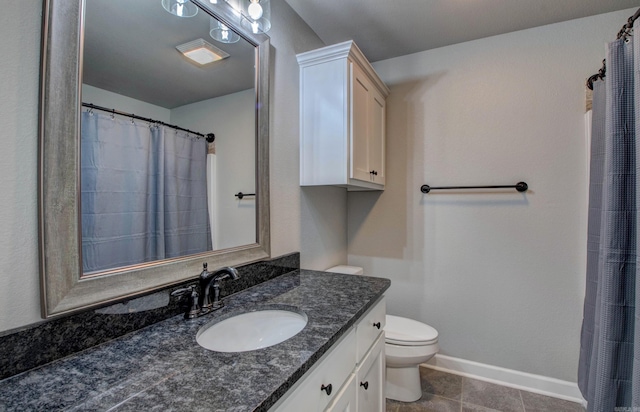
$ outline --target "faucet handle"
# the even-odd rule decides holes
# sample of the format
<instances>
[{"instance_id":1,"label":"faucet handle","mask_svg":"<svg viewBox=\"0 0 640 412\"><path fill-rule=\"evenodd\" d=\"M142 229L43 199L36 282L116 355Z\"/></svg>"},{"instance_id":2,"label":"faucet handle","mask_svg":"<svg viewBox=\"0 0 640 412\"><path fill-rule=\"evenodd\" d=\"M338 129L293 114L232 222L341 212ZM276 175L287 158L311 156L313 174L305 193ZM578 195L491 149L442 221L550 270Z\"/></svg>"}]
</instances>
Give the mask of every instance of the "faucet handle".
<instances>
[{"instance_id":1,"label":"faucet handle","mask_svg":"<svg viewBox=\"0 0 640 412\"><path fill-rule=\"evenodd\" d=\"M186 287L177 289L171 292L170 295L176 297L180 297L192 292L196 292L197 293L196 289L196 285L193 284Z\"/></svg>"},{"instance_id":2,"label":"faucet handle","mask_svg":"<svg viewBox=\"0 0 640 412\"><path fill-rule=\"evenodd\" d=\"M180 297L188 295L189 303L189 310L184 314L185 319L192 319L197 317L201 310L198 300L199 300L199 294L196 288L196 285L192 284L184 288L177 289L171 292L171 296L178 296Z\"/></svg>"}]
</instances>

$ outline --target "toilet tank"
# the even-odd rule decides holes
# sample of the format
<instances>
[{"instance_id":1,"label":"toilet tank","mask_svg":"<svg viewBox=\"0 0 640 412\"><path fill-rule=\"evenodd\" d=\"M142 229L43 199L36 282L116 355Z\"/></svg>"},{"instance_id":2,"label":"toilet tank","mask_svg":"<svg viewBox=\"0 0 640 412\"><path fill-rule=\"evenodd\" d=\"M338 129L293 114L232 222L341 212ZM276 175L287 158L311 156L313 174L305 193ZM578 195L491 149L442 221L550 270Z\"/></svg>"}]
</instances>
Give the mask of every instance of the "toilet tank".
<instances>
[{"instance_id":1,"label":"toilet tank","mask_svg":"<svg viewBox=\"0 0 640 412\"><path fill-rule=\"evenodd\" d=\"M352 266L342 265L338 265L325 270L326 272L337 273L355 275L362 275L363 273L363 269L362 267Z\"/></svg>"}]
</instances>

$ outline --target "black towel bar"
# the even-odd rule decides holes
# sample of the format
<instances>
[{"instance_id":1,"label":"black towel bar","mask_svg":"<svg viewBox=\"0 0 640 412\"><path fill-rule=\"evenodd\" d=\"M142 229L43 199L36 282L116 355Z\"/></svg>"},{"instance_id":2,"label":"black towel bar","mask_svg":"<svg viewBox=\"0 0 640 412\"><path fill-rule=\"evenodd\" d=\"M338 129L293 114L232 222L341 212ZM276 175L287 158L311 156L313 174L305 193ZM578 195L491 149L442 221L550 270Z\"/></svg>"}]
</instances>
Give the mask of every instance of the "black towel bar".
<instances>
[{"instance_id":1,"label":"black towel bar","mask_svg":"<svg viewBox=\"0 0 640 412\"><path fill-rule=\"evenodd\" d=\"M255 196L255 193L248 193L238 192L238 193L234 195L240 199L242 199L247 196Z\"/></svg>"},{"instance_id":2,"label":"black towel bar","mask_svg":"<svg viewBox=\"0 0 640 412\"><path fill-rule=\"evenodd\" d=\"M432 190L440 190L463 189L481 189L504 188L515 188L519 192L524 192L528 190L528 186L526 182L519 182L514 185L500 185L478 186L449 186L431 187L428 185L422 185L420 189L422 193L428 193Z\"/></svg>"}]
</instances>

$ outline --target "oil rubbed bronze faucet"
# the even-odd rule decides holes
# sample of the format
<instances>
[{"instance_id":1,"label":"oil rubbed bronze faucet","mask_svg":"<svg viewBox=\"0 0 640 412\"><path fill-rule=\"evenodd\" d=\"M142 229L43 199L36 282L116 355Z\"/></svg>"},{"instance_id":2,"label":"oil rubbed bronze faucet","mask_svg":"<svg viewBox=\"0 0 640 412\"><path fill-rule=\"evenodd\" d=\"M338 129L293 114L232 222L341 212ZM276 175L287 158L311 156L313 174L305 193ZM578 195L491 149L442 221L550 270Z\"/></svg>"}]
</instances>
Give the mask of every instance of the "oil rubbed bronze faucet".
<instances>
[{"instance_id":1,"label":"oil rubbed bronze faucet","mask_svg":"<svg viewBox=\"0 0 640 412\"><path fill-rule=\"evenodd\" d=\"M236 281L240 277L236 269L232 267L225 267L213 272L209 272L207 269L207 263L203 263L203 270L200 275L200 289L202 294L201 303L200 301L201 312L209 312L219 309L224 306L223 301L219 298L220 288L220 281L225 280L230 278ZM213 299L211 296L210 289L213 288Z\"/></svg>"},{"instance_id":2,"label":"oil rubbed bronze faucet","mask_svg":"<svg viewBox=\"0 0 640 412\"><path fill-rule=\"evenodd\" d=\"M191 285L187 287L178 289L171 293L172 296L187 296L189 300L189 308L185 314L185 319L192 319L216 310L222 308L224 304L220 297L220 281L228 279L238 280L240 276L237 270L232 267L224 267L218 270L212 272L208 271L206 261L203 265L203 270L199 276L199 293L195 285ZM210 292L213 287L213 294Z\"/></svg>"}]
</instances>

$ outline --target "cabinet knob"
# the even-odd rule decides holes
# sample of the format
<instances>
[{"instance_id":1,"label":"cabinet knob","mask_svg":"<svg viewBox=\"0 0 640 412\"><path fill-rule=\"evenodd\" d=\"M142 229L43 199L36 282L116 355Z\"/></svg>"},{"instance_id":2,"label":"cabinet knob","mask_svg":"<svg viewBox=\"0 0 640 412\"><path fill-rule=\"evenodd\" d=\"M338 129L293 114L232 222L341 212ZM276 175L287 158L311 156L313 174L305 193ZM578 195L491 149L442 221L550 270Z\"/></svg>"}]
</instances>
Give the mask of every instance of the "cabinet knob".
<instances>
[{"instance_id":1,"label":"cabinet knob","mask_svg":"<svg viewBox=\"0 0 640 412\"><path fill-rule=\"evenodd\" d=\"M381 325L381 323L379 322L375 323L372 323L374 324L372 325L378 329L380 329Z\"/></svg>"},{"instance_id":2,"label":"cabinet knob","mask_svg":"<svg viewBox=\"0 0 640 412\"><path fill-rule=\"evenodd\" d=\"M329 395L330 395L332 391L332 384L330 384L326 386L323 383L321 386L321 391L324 390L328 396Z\"/></svg>"},{"instance_id":3,"label":"cabinet knob","mask_svg":"<svg viewBox=\"0 0 640 412\"><path fill-rule=\"evenodd\" d=\"M363 387L364 387L365 390L368 390L368 387L369 385L367 380L366 382L362 383L364 382L360 382L360 386Z\"/></svg>"}]
</instances>

